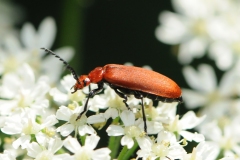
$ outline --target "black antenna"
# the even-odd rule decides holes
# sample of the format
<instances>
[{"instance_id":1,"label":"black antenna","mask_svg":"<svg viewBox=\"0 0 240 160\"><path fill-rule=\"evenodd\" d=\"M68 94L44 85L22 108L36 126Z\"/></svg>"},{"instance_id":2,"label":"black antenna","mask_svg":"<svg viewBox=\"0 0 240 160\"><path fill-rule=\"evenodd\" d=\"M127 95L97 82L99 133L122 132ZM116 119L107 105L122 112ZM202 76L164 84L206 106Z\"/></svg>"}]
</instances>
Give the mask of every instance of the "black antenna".
<instances>
[{"instance_id":1,"label":"black antenna","mask_svg":"<svg viewBox=\"0 0 240 160\"><path fill-rule=\"evenodd\" d=\"M78 81L78 77L74 69L64 60L52 51L48 49L44 48L40 48L42 49L46 51L46 52L51 54L58 58L58 60L59 58L61 62L62 61L66 67L72 74L75 80L80 84L79 79Z\"/></svg>"}]
</instances>

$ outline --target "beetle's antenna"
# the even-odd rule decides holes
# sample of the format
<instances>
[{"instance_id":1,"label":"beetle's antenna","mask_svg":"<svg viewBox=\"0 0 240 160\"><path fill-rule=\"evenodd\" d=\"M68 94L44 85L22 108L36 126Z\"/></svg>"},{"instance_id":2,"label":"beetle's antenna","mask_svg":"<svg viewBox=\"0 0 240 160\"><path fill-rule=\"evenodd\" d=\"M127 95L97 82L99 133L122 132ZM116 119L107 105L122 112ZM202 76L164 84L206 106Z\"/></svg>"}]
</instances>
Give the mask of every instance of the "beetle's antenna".
<instances>
[{"instance_id":1,"label":"beetle's antenna","mask_svg":"<svg viewBox=\"0 0 240 160\"><path fill-rule=\"evenodd\" d=\"M58 58L59 60L63 62L66 67L72 74L75 80L80 84L79 79L78 81L78 77L75 71L69 64L70 63L68 63L59 56L52 51L48 49L44 48L40 48L42 49L46 51L46 52L51 54Z\"/></svg>"}]
</instances>

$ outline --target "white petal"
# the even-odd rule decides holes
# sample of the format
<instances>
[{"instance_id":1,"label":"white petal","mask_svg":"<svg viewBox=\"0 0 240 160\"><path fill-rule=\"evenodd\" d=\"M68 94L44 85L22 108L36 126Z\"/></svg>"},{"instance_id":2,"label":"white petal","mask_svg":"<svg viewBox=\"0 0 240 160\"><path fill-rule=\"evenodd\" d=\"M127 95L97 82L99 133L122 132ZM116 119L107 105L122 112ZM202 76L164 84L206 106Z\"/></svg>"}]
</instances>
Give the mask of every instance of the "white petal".
<instances>
[{"instance_id":1,"label":"white petal","mask_svg":"<svg viewBox=\"0 0 240 160\"><path fill-rule=\"evenodd\" d=\"M193 111L189 111L181 118L180 122L182 126L182 129L191 129L193 128L202 122L205 118L205 116L199 117L197 117L195 113Z\"/></svg>"},{"instance_id":2,"label":"white petal","mask_svg":"<svg viewBox=\"0 0 240 160\"><path fill-rule=\"evenodd\" d=\"M200 92L197 92L192 90L186 89L182 89L182 95L184 103L186 103L186 105L189 109L193 109L197 107L203 106L205 103L206 105L207 99L206 95Z\"/></svg>"},{"instance_id":3,"label":"white petal","mask_svg":"<svg viewBox=\"0 0 240 160\"><path fill-rule=\"evenodd\" d=\"M71 116L72 116L73 113L70 111L70 109L64 106L62 106L57 110L56 115L57 119L65 121L69 121Z\"/></svg>"},{"instance_id":4,"label":"white petal","mask_svg":"<svg viewBox=\"0 0 240 160\"><path fill-rule=\"evenodd\" d=\"M219 86L219 90L220 94L227 97L227 96L232 95L232 94L236 89L236 84L237 84L239 83L235 81L238 80L236 73L236 71L234 70L230 70L232 71L224 72L226 73L222 76Z\"/></svg>"},{"instance_id":5,"label":"white petal","mask_svg":"<svg viewBox=\"0 0 240 160\"><path fill-rule=\"evenodd\" d=\"M62 140L59 138L52 139L54 138L52 138L49 142L48 150L53 153L57 152L62 146L63 144Z\"/></svg>"},{"instance_id":6,"label":"white petal","mask_svg":"<svg viewBox=\"0 0 240 160\"><path fill-rule=\"evenodd\" d=\"M59 104L64 103L68 101L68 95L59 91L57 88L52 88L49 93L50 93L51 96L53 96L54 101L59 103L61 103Z\"/></svg>"},{"instance_id":7,"label":"white petal","mask_svg":"<svg viewBox=\"0 0 240 160\"><path fill-rule=\"evenodd\" d=\"M74 130L74 126L71 124L67 124L63 125L57 128L57 132L60 132L62 136L67 136Z\"/></svg>"},{"instance_id":8,"label":"white petal","mask_svg":"<svg viewBox=\"0 0 240 160\"><path fill-rule=\"evenodd\" d=\"M38 143L34 142L32 142L27 148L28 153L26 154L31 157L36 158L38 154L42 152L42 150Z\"/></svg>"},{"instance_id":9,"label":"white petal","mask_svg":"<svg viewBox=\"0 0 240 160\"><path fill-rule=\"evenodd\" d=\"M53 160L75 160L74 157L66 153L62 154L56 155L54 155Z\"/></svg>"},{"instance_id":10,"label":"white petal","mask_svg":"<svg viewBox=\"0 0 240 160\"><path fill-rule=\"evenodd\" d=\"M75 153L81 149L81 146L77 140L78 139L72 138L70 135L68 138L64 140L63 145L64 143L64 147L66 147L70 152Z\"/></svg>"},{"instance_id":11,"label":"white petal","mask_svg":"<svg viewBox=\"0 0 240 160\"><path fill-rule=\"evenodd\" d=\"M25 76L21 77L22 79L22 83L24 84L21 84L25 86L24 87L28 88L30 85L32 88L35 82L35 76L32 68L26 63L24 63L19 69L18 71L19 73L20 74Z\"/></svg>"},{"instance_id":12,"label":"white petal","mask_svg":"<svg viewBox=\"0 0 240 160\"><path fill-rule=\"evenodd\" d=\"M22 147L22 149L24 149L29 145L31 137L29 135L25 135L18 138L18 139L13 142L12 146L16 149L21 145Z\"/></svg>"},{"instance_id":13,"label":"white petal","mask_svg":"<svg viewBox=\"0 0 240 160\"><path fill-rule=\"evenodd\" d=\"M221 140L222 138L222 131L219 127L216 121L212 121L212 122L205 124L200 127L200 133L204 134L206 137L207 138L213 141L217 141L216 142Z\"/></svg>"},{"instance_id":14,"label":"white petal","mask_svg":"<svg viewBox=\"0 0 240 160\"><path fill-rule=\"evenodd\" d=\"M50 89L49 85L45 82L41 81L43 82L40 82L36 85L31 93L31 96L35 99L37 99L45 96L45 95L49 90Z\"/></svg>"},{"instance_id":15,"label":"white petal","mask_svg":"<svg viewBox=\"0 0 240 160\"><path fill-rule=\"evenodd\" d=\"M78 129L79 134L82 136L84 136L86 134L94 134L95 132L95 131L92 127L87 125L82 125L84 126L79 126Z\"/></svg>"},{"instance_id":16,"label":"white petal","mask_svg":"<svg viewBox=\"0 0 240 160\"><path fill-rule=\"evenodd\" d=\"M39 47L41 47L50 48L52 45L54 41L56 34L56 25L54 19L50 17L48 17L44 19L41 23L39 27L38 35L39 37Z\"/></svg>"},{"instance_id":17,"label":"white petal","mask_svg":"<svg viewBox=\"0 0 240 160\"><path fill-rule=\"evenodd\" d=\"M127 136L123 136L121 140L121 143L124 147L126 145L128 149L132 148L132 147L134 144L134 142L132 138Z\"/></svg>"},{"instance_id":18,"label":"white petal","mask_svg":"<svg viewBox=\"0 0 240 160\"><path fill-rule=\"evenodd\" d=\"M207 160L215 160L217 157L220 150L219 151L219 147L216 143L212 142L202 142L198 144L196 148L198 154L202 156L202 159Z\"/></svg>"},{"instance_id":19,"label":"white petal","mask_svg":"<svg viewBox=\"0 0 240 160\"><path fill-rule=\"evenodd\" d=\"M107 132L109 136L119 136L124 134L124 129L120 126L115 125L111 125L107 128L106 132Z\"/></svg>"},{"instance_id":20,"label":"white petal","mask_svg":"<svg viewBox=\"0 0 240 160\"><path fill-rule=\"evenodd\" d=\"M135 116L133 112L128 110L124 110L121 114L120 116L122 121L123 121L123 122L125 126L130 126L134 124L135 120Z\"/></svg>"},{"instance_id":21,"label":"white petal","mask_svg":"<svg viewBox=\"0 0 240 160\"><path fill-rule=\"evenodd\" d=\"M152 143L151 139L149 137L145 137L141 138L137 137L136 139L140 148L144 150L151 151Z\"/></svg>"},{"instance_id":22,"label":"white petal","mask_svg":"<svg viewBox=\"0 0 240 160\"><path fill-rule=\"evenodd\" d=\"M88 124L101 123L106 121L104 116L105 115L101 113L99 114L90 116L87 118L87 122Z\"/></svg>"},{"instance_id":23,"label":"white petal","mask_svg":"<svg viewBox=\"0 0 240 160\"><path fill-rule=\"evenodd\" d=\"M190 141L201 142L205 140L204 136L202 134L187 132L189 131L181 131L180 134L182 136L187 140Z\"/></svg>"},{"instance_id":24,"label":"white petal","mask_svg":"<svg viewBox=\"0 0 240 160\"><path fill-rule=\"evenodd\" d=\"M184 67L183 72L185 78L187 82L192 88L197 90L206 92L208 93L213 91L216 87L216 77L213 70L211 66L203 64L198 67L199 72L195 71L192 67L188 66L189 67Z\"/></svg>"},{"instance_id":25,"label":"white petal","mask_svg":"<svg viewBox=\"0 0 240 160\"><path fill-rule=\"evenodd\" d=\"M4 127L0 129L2 130L1 131L7 134L13 135L11 134L17 134L21 133L22 129L23 126L22 126L21 122L17 121L15 123L13 122L6 122Z\"/></svg>"},{"instance_id":26,"label":"white petal","mask_svg":"<svg viewBox=\"0 0 240 160\"><path fill-rule=\"evenodd\" d=\"M205 49L206 51L207 44L205 39L203 40L199 38L194 38L180 45L179 55L178 57L179 61L183 64L186 64L191 62L193 58L201 58L205 53Z\"/></svg>"},{"instance_id":27,"label":"white petal","mask_svg":"<svg viewBox=\"0 0 240 160\"><path fill-rule=\"evenodd\" d=\"M150 134L156 134L160 132L163 128L162 123L154 121L147 121L147 133Z\"/></svg>"},{"instance_id":28,"label":"white petal","mask_svg":"<svg viewBox=\"0 0 240 160\"><path fill-rule=\"evenodd\" d=\"M160 21L163 25L157 28L155 32L156 37L161 41L168 44L176 44L180 43L183 39L185 34L186 34L186 28L185 26L183 17L179 16L179 14L171 13L173 12L163 11L159 17Z\"/></svg>"},{"instance_id":29,"label":"white petal","mask_svg":"<svg viewBox=\"0 0 240 160\"><path fill-rule=\"evenodd\" d=\"M91 149L97 148L96 147L97 145L100 139L101 138L94 134L91 135L86 137L85 143L85 147L87 147Z\"/></svg>"},{"instance_id":30,"label":"white petal","mask_svg":"<svg viewBox=\"0 0 240 160\"><path fill-rule=\"evenodd\" d=\"M110 160L110 156L109 155L111 151L110 149L106 148L100 148L102 149L98 149L94 151L92 155L92 159L97 160Z\"/></svg>"},{"instance_id":31,"label":"white petal","mask_svg":"<svg viewBox=\"0 0 240 160\"><path fill-rule=\"evenodd\" d=\"M60 79L59 78L61 74L63 71L63 69L61 69L65 66L63 64L59 63L59 61L55 59L51 56L47 56L42 62L42 69L47 76L48 76L51 81L51 82L55 82ZM65 47L55 50L55 53L58 55L67 62L69 62L72 57L73 57L74 51L71 47ZM49 69L49 66L54 66L54 69Z\"/></svg>"},{"instance_id":32,"label":"white petal","mask_svg":"<svg viewBox=\"0 0 240 160\"><path fill-rule=\"evenodd\" d=\"M215 60L217 67L222 70L226 70L230 68L232 65L234 61L234 57L232 51L232 49L224 43L213 43L211 46L210 51L210 55L213 60Z\"/></svg>"},{"instance_id":33,"label":"white petal","mask_svg":"<svg viewBox=\"0 0 240 160\"><path fill-rule=\"evenodd\" d=\"M111 116L113 120L114 119L119 116L118 114L118 110L115 108L110 108L106 110L104 114L105 118L108 119L109 119Z\"/></svg>"},{"instance_id":34,"label":"white petal","mask_svg":"<svg viewBox=\"0 0 240 160\"><path fill-rule=\"evenodd\" d=\"M62 86L63 86L66 91L68 91L73 85L74 83L75 85L76 81L72 75L71 74L67 74L69 75L64 76L61 81L62 82L60 82Z\"/></svg>"},{"instance_id":35,"label":"white petal","mask_svg":"<svg viewBox=\"0 0 240 160\"><path fill-rule=\"evenodd\" d=\"M25 23L21 31L21 38L23 43L27 48L31 48L36 46L37 36L36 31L32 24L28 23Z\"/></svg>"},{"instance_id":36,"label":"white petal","mask_svg":"<svg viewBox=\"0 0 240 160\"><path fill-rule=\"evenodd\" d=\"M45 127L49 127L54 125L59 122L57 121L59 120L57 120L55 115L51 115L49 116L44 120L43 125Z\"/></svg>"}]
</instances>

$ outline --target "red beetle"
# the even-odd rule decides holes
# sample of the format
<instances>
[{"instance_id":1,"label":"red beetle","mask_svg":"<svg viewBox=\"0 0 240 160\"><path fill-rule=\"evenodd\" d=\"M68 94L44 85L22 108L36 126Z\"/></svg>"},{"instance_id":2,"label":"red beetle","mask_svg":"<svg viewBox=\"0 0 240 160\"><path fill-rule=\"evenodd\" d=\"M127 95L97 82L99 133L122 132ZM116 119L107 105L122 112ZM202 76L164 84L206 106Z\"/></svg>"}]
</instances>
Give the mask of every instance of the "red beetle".
<instances>
[{"instance_id":1,"label":"red beetle","mask_svg":"<svg viewBox=\"0 0 240 160\"><path fill-rule=\"evenodd\" d=\"M142 68L131 66L127 66L115 64L108 64L103 67L98 67L93 70L87 75L81 75L79 78L73 68L66 62L61 58L50 50L43 48L47 52L52 54L56 57L60 59L72 73L74 78L78 82L73 86L74 90L73 93L82 88L90 85L90 83L94 83L98 85L98 88L90 91L88 95L87 100L84 106L84 110L81 112L77 118L77 120L87 111L88 107L87 107L89 99L99 92L103 89L103 84L106 83L122 98L124 99L123 101L128 109L130 109L127 103L127 95L134 95L134 98L141 99L142 105L142 110L144 125L144 129L146 133L147 131L146 119L144 111L143 100L146 97L156 101L169 102L182 102L181 91L180 87L171 79L161 74L154 71L149 70Z\"/></svg>"}]
</instances>

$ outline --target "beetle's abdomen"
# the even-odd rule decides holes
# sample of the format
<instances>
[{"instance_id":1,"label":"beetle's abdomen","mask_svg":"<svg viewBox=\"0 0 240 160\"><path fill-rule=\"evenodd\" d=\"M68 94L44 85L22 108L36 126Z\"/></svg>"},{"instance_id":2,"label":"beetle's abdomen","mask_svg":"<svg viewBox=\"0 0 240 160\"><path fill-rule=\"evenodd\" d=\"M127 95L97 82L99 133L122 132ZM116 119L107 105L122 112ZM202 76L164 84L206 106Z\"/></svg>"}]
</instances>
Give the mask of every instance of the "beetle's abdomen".
<instances>
[{"instance_id":1,"label":"beetle's abdomen","mask_svg":"<svg viewBox=\"0 0 240 160\"><path fill-rule=\"evenodd\" d=\"M103 67L103 79L109 83L113 84L113 85L133 90L140 91L147 93L148 93L162 97L171 98L177 98L181 97L181 90L180 88L174 81L167 77L159 73L153 71L138 67L120 65L112 64L108 64Z\"/></svg>"}]
</instances>

